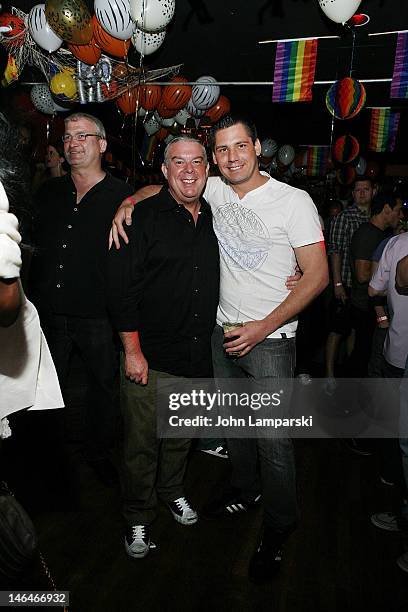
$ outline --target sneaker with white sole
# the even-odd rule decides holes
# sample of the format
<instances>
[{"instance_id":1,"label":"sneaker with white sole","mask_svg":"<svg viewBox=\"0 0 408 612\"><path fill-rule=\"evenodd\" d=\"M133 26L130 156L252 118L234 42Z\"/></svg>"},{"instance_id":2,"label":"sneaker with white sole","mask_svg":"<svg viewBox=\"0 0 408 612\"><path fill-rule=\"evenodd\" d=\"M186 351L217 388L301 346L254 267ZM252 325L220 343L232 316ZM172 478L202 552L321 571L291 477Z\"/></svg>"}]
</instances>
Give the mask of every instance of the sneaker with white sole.
<instances>
[{"instance_id":1,"label":"sneaker with white sole","mask_svg":"<svg viewBox=\"0 0 408 612\"><path fill-rule=\"evenodd\" d=\"M155 545L150 540L150 527L147 525L134 525L127 528L125 539L125 548L128 555L134 558L144 558L148 553L151 548L155 548Z\"/></svg>"},{"instance_id":2,"label":"sneaker with white sole","mask_svg":"<svg viewBox=\"0 0 408 612\"><path fill-rule=\"evenodd\" d=\"M188 501L185 497L181 497L167 504L175 520L180 523L184 525L189 525L193 524L197 522L198 518L197 512L191 507Z\"/></svg>"},{"instance_id":3,"label":"sneaker with white sole","mask_svg":"<svg viewBox=\"0 0 408 612\"><path fill-rule=\"evenodd\" d=\"M241 495L231 490L227 492L220 498L208 503L203 509L203 516L207 519L213 519L225 517L229 517L245 513L259 506L261 502L261 493L249 500L243 499Z\"/></svg>"},{"instance_id":4,"label":"sneaker with white sole","mask_svg":"<svg viewBox=\"0 0 408 612\"><path fill-rule=\"evenodd\" d=\"M400 569L406 572L408 572L408 552L400 556L397 560L397 564Z\"/></svg>"},{"instance_id":5,"label":"sneaker with white sole","mask_svg":"<svg viewBox=\"0 0 408 612\"><path fill-rule=\"evenodd\" d=\"M201 449L201 452L214 456L218 457L219 458L228 459L228 451L226 446L221 445L214 449Z\"/></svg>"},{"instance_id":6,"label":"sneaker with white sole","mask_svg":"<svg viewBox=\"0 0 408 612\"><path fill-rule=\"evenodd\" d=\"M388 512L384 512L382 513L376 513L371 516L371 523L378 528L386 531L393 532L398 532L400 531L395 514Z\"/></svg>"}]
</instances>

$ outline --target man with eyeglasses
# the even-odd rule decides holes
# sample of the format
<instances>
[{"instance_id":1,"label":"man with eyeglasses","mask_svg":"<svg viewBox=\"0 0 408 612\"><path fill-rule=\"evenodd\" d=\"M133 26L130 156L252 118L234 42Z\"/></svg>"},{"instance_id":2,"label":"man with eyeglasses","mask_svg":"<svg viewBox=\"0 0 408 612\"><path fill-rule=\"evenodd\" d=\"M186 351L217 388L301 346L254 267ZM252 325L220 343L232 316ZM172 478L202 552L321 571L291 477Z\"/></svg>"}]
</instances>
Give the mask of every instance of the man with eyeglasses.
<instances>
[{"instance_id":1,"label":"man with eyeglasses","mask_svg":"<svg viewBox=\"0 0 408 612\"><path fill-rule=\"evenodd\" d=\"M106 240L112 217L118 205L132 190L123 182L104 172L101 163L107 144L105 128L98 118L84 113L76 113L65 119L64 154L70 167L69 175L52 179L43 185L36 196L38 209L34 233L35 252L32 263L30 282L30 296L37 306L56 366L63 393L66 389L71 357L74 351L78 352L84 363L89 379L84 451L87 460L106 484L112 483L115 473L109 459L111 449L115 441L119 413L116 388L117 361L112 338L112 330L107 314L105 302L105 269L107 253Z\"/></svg>"}]
</instances>

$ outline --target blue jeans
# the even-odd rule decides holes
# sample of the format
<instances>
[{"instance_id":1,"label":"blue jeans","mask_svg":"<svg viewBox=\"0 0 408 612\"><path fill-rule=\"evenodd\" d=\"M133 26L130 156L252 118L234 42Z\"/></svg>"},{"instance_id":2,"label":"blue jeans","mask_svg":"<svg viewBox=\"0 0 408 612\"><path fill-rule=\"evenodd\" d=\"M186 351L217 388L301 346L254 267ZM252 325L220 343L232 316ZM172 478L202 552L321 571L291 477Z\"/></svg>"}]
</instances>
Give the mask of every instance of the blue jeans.
<instances>
[{"instance_id":1,"label":"blue jeans","mask_svg":"<svg viewBox=\"0 0 408 612\"><path fill-rule=\"evenodd\" d=\"M297 519L297 511L294 451L292 440L285 438L263 438L253 439L229 438L227 442L232 468L232 487L239 490L242 499L250 501L262 491L265 516L265 526L278 534L284 535L289 533L294 529ZM215 378L245 378L252 382L255 386L268 378L292 378L295 366L295 338L266 339L255 347L244 357L235 359L227 356L223 348L224 337L222 328L216 325L212 337L212 347L214 374ZM260 469L259 476L258 461Z\"/></svg>"},{"instance_id":2,"label":"blue jeans","mask_svg":"<svg viewBox=\"0 0 408 612\"><path fill-rule=\"evenodd\" d=\"M404 372L400 388L400 427L401 431L408 431L408 357L407 359ZM402 456L403 471L406 489L408 492L408 438L400 438L400 445Z\"/></svg>"}]
</instances>

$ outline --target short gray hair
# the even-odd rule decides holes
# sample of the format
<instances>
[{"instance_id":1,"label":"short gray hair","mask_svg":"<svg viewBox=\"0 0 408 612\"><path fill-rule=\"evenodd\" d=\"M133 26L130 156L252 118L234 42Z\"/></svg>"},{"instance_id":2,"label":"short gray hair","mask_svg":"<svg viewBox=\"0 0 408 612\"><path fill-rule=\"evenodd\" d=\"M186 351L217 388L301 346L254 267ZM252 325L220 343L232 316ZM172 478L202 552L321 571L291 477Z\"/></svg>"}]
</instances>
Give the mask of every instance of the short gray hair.
<instances>
[{"instance_id":1,"label":"short gray hair","mask_svg":"<svg viewBox=\"0 0 408 612\"><path fill-rule=\"evenodd\" d=\"M169 148L174 144L181 142L192 142L197 144L201 146L203 153L204 164L208 164L207 154L206 150L204 146L198 139L187 136L179 136L176 137L168 143L164 151L164 160L163 162L165 166L168 166L169 160Z\"/></svg>"},{"instance_id":2,"label":"short gray hair","mask_svg":"<svg viewBox=\"0 0 408 612\"><path fill-rule=\"evenodd\" d=\"M102 122L96 117L86 113L78 112L67 117L64 121L65 125L69 122L75 122L82 119L86 119L93 122L95 125L97 134L102 138L106 140L106 131Z\"/></svg>"}]
</instances>

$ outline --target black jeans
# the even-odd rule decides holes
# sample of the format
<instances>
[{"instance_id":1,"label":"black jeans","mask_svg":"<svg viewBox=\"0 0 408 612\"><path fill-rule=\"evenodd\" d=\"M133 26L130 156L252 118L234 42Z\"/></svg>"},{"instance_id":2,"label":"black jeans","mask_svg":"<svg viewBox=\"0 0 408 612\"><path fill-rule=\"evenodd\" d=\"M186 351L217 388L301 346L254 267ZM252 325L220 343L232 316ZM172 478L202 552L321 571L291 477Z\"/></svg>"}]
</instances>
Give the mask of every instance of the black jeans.
<instances>
[{"instance_id":1,"label":"black jeans","mask_svg":"<svg viewBox=\"0 0 408 612\"><path fill-rule=\"evenodd\" d=\"M113 340L113 333L111 325L107 318L85 318L55 314L41 317L41 322L56 368L63 394L66 388L72 354L75 348L82 358L86 368L89 382L87 408L85 423L85 445L89 460L95 460L103 458L114 445L117 437L120 416L118 392L118 359Z\"/></svg>"}]
</instances>

